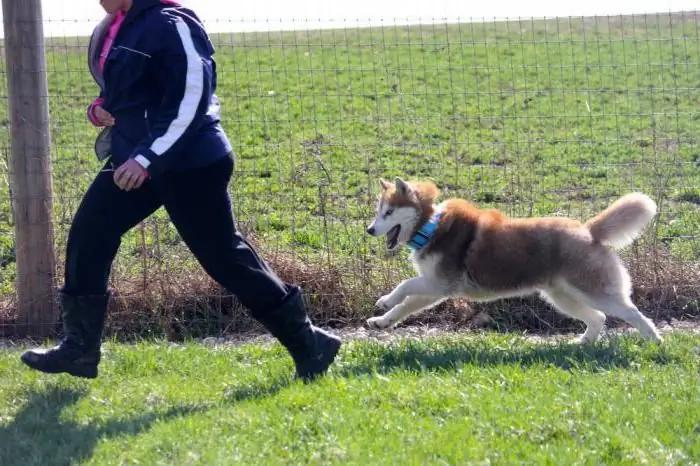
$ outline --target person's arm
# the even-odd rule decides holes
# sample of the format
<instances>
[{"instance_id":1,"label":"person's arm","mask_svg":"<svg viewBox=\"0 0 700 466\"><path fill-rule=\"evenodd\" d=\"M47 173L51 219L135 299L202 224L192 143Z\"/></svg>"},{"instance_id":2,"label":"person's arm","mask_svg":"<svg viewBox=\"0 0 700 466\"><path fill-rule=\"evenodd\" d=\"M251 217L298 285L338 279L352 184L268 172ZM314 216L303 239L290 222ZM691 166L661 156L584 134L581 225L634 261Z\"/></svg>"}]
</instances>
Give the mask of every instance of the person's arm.
<instances>
[{"instance_id":1,"label":"person's arm","mask_svg":"<svg viewBox=\"0 0 700 466\"><path fill-rule=\"evenodd\" d=\"M163 93L160 105L157 110L149 111L150 136L139 144L132 156L152 177L162 172L193 135L201 126L208 108L212 77L205 62L210 58L201 56L195 46L189 26L181 18L170 16L164 18L163 24L151 31L163 45L152 57L153 67L156 71L158 84Z\"/></svg>"}]
</instances>

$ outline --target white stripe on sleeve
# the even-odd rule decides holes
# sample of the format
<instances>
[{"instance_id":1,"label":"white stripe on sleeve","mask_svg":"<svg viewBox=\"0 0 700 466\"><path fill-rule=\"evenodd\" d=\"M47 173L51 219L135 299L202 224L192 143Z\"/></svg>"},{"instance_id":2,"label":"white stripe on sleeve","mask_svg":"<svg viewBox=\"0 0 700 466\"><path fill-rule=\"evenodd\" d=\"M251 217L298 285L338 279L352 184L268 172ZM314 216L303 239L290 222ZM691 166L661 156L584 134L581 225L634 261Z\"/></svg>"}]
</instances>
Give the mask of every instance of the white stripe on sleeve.
<instances>
[{"instance_id":1,"label":"white stripe on sleeve","mask_svg":"<svg viewBox=\"0 0 700 466\"><path fill-rule=\"evenodd\" d=\"M147 158L140 154L134 157L134 158L137 163L138 163L144 168L148 169L151 163Z\"/></svg>"},{"instance_id":2,"label":"white stripe on sleeve","mask_svg":"<svg viewBox=\"0 0 700 466\"><path fill-rule=\"evenodd\" d=\"M200 57L194 45L189 28L183 19L177 19L176 28L187 58L187 71L184 96L180 104L177 116L170 124L165 133L154 141L149 149L159 156L169 150L185 132L194 119L204 91L203 81L204 77L203 65Z\"/></svg>"}]
</instances>

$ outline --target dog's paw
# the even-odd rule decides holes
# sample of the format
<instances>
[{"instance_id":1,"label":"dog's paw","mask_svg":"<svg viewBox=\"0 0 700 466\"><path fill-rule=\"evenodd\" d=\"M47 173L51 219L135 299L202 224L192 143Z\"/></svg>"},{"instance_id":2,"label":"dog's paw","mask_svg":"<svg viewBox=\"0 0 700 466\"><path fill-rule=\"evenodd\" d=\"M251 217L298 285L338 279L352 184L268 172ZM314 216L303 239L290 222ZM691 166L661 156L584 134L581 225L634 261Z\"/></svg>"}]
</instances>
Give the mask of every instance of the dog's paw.
<instances>
[{"instance_id":1,"label":"dog's paw","mask_svg":"<svg viewBox=\"0 0 700 466\"><path fill-rule=\"evenodd\" d=\"M580 336L572 338L570 342L575 345L591 345L595 343L596 342L589 337L585 337L581 334Z\"/></svg>"},{"instance_id":2,"label":"dog's paw","mask_svg":"<svg viewBox=\"0 0 700 466\"><path fill-rule=\"evenodd\" d=\"M374 317L367 319L366 323L367 323L368 327L372 329L385 329L389 327L390 323L386 321L383 317L379 316L381 317Z\"/></svg>"},{"instance_id":3,"label":"dog's paw","mask_svg":"<svg viewBox=\"0 0 700 466\"><path fill-rule=\"evenodd\" d=\"M375 304L375 307L381 310L386 311L390 310L393 306L391 302L391 298L390 295L385 295L381 297L380 297Z\"/></svg>"}]
</instances>

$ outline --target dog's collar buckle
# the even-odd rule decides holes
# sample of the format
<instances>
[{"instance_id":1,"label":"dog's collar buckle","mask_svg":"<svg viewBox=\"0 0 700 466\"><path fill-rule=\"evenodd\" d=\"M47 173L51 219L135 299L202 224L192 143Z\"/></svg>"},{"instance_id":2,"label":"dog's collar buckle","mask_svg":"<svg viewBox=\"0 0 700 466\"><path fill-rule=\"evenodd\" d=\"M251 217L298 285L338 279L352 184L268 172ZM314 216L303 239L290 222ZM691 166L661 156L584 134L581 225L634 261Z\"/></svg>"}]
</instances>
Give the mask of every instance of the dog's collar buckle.
<instances>
[{"instance_id":1,"label":"dog's collar buckle","mask_svg":"<svg viewBox=\"0 0 700 466\"><path fill-rule=\"evenodd\" d=\"M431 217L413 236L406 244L411 250L418 250L424 247L428 242L436 230L439 222L444 213L444 212L438 209Z\"/></svg>"}]
</instances>

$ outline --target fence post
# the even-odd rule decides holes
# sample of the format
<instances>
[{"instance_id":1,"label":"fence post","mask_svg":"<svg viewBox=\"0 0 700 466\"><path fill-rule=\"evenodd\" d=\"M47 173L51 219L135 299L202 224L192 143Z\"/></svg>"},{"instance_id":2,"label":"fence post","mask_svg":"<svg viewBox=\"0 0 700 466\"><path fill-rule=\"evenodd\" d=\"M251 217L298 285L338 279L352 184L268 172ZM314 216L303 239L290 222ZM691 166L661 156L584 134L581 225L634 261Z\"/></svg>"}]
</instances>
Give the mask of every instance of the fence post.
<instances>
[{"instance_id":1,"label":"fence post","mask_svg":"<svg viewBox=\"0 0 700 466\"><path fill-rule=\"evenodd\" d=\"M55 263L51 174L48 88L41 4L41 0L2 0L4 39L11 134L10 153L11 186L13 203L12 207L15 230L15 247L17 267L16 291L17 295L17 334L25 336L48 336L55 327L56 311L54 301L54 285Z\"/></svg>"}]
</instances>

